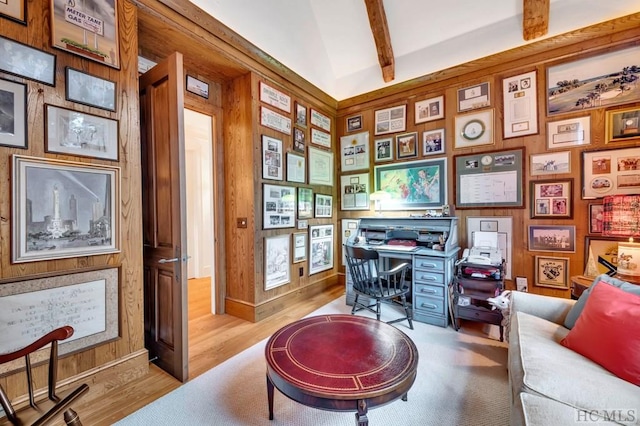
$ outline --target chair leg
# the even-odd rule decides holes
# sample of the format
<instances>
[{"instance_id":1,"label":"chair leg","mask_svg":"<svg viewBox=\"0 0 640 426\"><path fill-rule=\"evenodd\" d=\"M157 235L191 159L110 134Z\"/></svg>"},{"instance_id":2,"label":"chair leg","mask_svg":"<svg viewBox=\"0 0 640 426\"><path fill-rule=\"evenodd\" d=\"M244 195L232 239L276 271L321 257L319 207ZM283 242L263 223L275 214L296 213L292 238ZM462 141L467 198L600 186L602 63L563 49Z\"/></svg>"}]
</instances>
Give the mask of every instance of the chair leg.
<instances>
[{"instance_id":1,"label":"chair leg","mask_svg":"<svg viewBox=\"0 0 640 426\"><path fill-rule=\"evenodd\" d=\"M355 298L354 303L352 307L351 313L352 315L355 314L358 301L359 294L355 294Z\"/></svg>"},{"instance_id":2,"label":"chair leg","mask_svg":"<svg viewBox=\"0 0 640 426\"><path fill-rule=\"evenodd\" d=\"M377 319L379 322L381 315L381 303L380 299L376 299L376 313Z\"/></svg>"},{"instance_id":3,"label":"chair leg","mask_svg":"<svg viewBox=\"0 0 640 426\"><path fill-rule=\"evenodd\" d=\"M407 304L405 295L403 294L401 297L402 305L404 308L407 318L410 328L411 329L413 330L412 318L411 311L408 305Z\"/></svg>"}]
</instances>

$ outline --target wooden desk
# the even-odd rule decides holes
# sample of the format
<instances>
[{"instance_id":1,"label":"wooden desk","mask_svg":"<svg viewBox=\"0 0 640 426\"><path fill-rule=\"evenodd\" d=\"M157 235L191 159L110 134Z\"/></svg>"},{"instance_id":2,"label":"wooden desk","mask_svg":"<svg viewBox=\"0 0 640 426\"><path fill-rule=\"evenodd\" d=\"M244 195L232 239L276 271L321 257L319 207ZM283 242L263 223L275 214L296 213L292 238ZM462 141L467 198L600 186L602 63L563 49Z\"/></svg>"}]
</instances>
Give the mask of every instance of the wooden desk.
<instances>
[{"instance_id":1,"label":"wooden desk","mask_svg":"<svg viewBox=\"0 0 640 426\"><path fill-rule=\"evenodd\" d=\"M581 296L584 291L590 287L595 277L588 277L580 275L576 275L571 277L571 299L577 299Z\"/></svg>"},{"instance_id":2,"label":"wooden desk","mask_svg":"<svg viewBox=\"0 0 640 426\"><path fill-rule=\"evenodd\" d=\"M415 380L417 372L418 354L416 346L407 335L392 326L378 320L352 315L323 315L303 319L283 327L272 336L266 344L265 353L267 364L267 390L269 410L269 419L273 420L273 407L274 387L291 399L307 406L334 411L355 411L357 426L368 425L367 410L400 398L406 401L408 392Z\"/></svg>"}]
</instances>

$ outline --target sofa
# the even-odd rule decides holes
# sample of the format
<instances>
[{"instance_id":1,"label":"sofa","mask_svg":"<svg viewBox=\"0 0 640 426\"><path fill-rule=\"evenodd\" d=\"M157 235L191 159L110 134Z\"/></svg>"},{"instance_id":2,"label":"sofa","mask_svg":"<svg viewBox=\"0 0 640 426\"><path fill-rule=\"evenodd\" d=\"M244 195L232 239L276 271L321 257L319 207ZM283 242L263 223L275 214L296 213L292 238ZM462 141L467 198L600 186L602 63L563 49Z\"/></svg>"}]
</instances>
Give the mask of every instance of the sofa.
<instances>
[{"instance_id":1,"label":"sofa","mask_svg":"<svg viewBox=\"0 0 640 426\"><path fill-rule=\"evenodd\" d=\"M615 375L590 359L560 344L577 320L595 284L602 281L628 292L640 295L640 287L602 274L595 278L590 288L584 292L578 301L514 291L511 295L511 308L509 330L509 359L508 363L511 405L510 420L511 425L542 425L597 424L612 421L606 424L640 424L640 387ZM640 364L640 353L632 355Z\"/></svg>"}]
</instances>

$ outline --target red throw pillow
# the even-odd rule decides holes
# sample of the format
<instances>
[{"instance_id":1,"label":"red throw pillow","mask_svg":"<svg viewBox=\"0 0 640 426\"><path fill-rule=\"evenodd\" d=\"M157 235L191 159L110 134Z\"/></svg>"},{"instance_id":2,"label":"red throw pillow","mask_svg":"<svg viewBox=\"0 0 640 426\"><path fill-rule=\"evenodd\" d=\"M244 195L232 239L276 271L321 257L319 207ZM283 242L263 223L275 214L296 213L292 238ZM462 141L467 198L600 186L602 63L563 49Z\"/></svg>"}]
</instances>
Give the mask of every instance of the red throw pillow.
<instances>
[{"instance_id":1,"label":"red throw pillow","mask_svg":"<svg viewBox=\"0 0 640 426\"><path fill-rule=\"evenodd\" d=\"M640 296L628 293L614 286L601 282L592 291L581 314L578 318L574 327L561 342L562 345L592 360L617 376L640 387Z\"/></svg>"}]
</instances>

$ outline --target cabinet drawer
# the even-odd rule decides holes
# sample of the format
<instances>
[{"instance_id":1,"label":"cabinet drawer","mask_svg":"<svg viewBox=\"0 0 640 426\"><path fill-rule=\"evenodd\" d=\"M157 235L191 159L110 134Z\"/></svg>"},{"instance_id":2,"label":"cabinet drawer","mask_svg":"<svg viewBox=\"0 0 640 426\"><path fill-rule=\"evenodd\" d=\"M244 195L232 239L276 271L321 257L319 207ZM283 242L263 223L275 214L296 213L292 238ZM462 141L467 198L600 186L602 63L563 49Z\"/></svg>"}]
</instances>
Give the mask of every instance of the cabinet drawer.
<instances>
[{"instance_id":1,"label":"cabinet drawer","mask_svg":"<svg viewBox=\"0 0 640 426\"><path fill-rule=\"evenodd\" d=\"M414 309L428 312L436 314L444 315L444 298L439 298L441 299L417 295L414 295Z\"/></svg>"},{"instance_id":2,"label":"cabinet drawer","mask_svg":"<svg viewBox=\"0 0 640 426\"><path fill-rule=\"evenodd\" d=\"M422 284L416 284L414 287L415 295L422 295L434 297L440 297L440 298L444 296L444 286L434 286Z\"/></svg>"},{"instance_id":3,"label":"cabinet drawer","mask_svg":"<svg viewBox=\"0 0 640 426\"><path fill-rule=\"evenodd\" d=\"M442 273L414 270L414 282L417 284L427 284L443 286L444 284L444 276Z\"/></svg>"},{"instance_id":4,"label":"cabinet drawer","mask_svg":"<svg viewBox=\"0 0 640 426\"><path fill-rule=\"evenodd\" d=\"M465 319L480 321L493 324L500 325L502 320L502 316L499 311L490 311L480 308L464 307L456 306L456 315L458 318Z\"/></svg>"},{"instance_id":5,"label":"cabinet drawer","mask_svg":"<svg viewBox=\"0 0 640 426\"><path fill-rule=\"evenodd\" d=\"M444 272L445 268L445 262L443 259L437 258L422 257L416 256L414 262L414 268L418 270L435 271Z\"/></svg>"}]
</instances>

